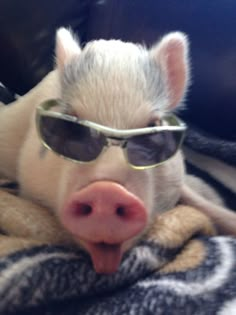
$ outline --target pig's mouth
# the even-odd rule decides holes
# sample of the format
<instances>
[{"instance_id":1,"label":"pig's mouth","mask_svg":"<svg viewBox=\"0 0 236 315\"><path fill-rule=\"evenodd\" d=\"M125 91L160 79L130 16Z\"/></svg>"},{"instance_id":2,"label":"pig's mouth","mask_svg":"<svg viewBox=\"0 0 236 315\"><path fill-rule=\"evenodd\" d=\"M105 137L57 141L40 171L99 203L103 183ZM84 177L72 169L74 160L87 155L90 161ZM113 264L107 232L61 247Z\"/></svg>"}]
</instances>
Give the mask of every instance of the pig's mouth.
<instances>
[{"instance_id":1,"label":"pig's mouth","mask_svg":"<svg viewBox=\"0 0 236 315\"><path fill-rule=\"evenodd\" d=\"M96 272L101 274L110 274L116 272L118 269L121 261L122 255L122 243L118 244L110 244L103 242L97 242L99 243L91 242L86 242L86 244L84 244L90 255L93 263L93 266Z\"/></svg>"}]
</instances>

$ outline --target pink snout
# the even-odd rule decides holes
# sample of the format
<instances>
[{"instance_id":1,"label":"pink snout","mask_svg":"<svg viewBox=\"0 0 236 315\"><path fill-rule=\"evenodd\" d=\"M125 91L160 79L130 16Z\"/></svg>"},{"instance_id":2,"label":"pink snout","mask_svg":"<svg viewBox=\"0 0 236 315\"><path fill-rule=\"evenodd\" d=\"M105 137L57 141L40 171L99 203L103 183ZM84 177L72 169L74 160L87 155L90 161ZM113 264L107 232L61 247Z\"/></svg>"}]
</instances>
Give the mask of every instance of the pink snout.
<instances>
[{"instance_id":1,"label":"pink snout","mask_svg":"<svg viewBox=\"0 0 236 315\"><path fill-rule=\"evenodd\" d=\"M70 198L61 213L61 221L68 231L73 234L75 238L79 240L88 251L92 259L95 270L99 273L110 273L116 271L120 263L122 255L122 247L123 243L139 234L145 228L147 221L147 212L142 201L136 196L120 185L114 182L104 181L97 181L87 186L81 190L72 194Z\"/></svg>"}]
</instances>

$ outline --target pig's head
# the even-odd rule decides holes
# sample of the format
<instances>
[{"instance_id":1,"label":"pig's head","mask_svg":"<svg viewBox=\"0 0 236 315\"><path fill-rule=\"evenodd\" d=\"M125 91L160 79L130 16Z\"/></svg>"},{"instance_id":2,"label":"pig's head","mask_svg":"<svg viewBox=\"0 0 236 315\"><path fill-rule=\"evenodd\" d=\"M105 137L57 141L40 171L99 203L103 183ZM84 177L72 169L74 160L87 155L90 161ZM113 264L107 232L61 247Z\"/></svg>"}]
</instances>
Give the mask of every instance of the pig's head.
<instances>
[{"instance_id":1,"label":"pig's head","mask_svg":"<svg viewBox=\"0 0 236 315\"><path fill-rule=\"evenodd\" d=\"M35 123L33 122L23 148L19 165L19 180L24 194L41 202L54 210L63 226L72 234L74 238L90 255L95 269L98 273L112 273L118 269L122 256L146 230L154 215L172 208L178 201L184 176L184 171L181 153L177 153L174 157L158 167L142 170L134 169L128 165L121 147L114 144L102 152L94 162L81 164L66 160L51 151L42 152L42 145L36 133ZM66 106L65 110L67 114L105 126L122 130L126 129L143 128L157 124L168 111L172 111L183 100L188 84L188 46L186 37L181 33L172 33L164 37L159 43L149 50L141 46L114 40L99 40L88 43L82 51L78 42L68 30L60 29L57 34L56 54L57 66L61 89L59 97Z\"/></svg>"}]
</instances>

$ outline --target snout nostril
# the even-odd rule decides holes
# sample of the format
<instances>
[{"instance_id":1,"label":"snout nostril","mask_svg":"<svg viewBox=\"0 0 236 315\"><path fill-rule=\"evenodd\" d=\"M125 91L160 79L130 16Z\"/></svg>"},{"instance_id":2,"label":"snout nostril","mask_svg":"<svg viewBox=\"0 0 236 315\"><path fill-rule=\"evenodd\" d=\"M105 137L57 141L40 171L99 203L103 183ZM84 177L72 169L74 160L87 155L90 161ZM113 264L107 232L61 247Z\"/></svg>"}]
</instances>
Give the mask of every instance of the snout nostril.
<instances>
[{"instance_id":1,"label":"snout nostril","mask_svg":"<svg viewBox=\"0 0 236 315\"><path fill-rule=\"evenodd\" d=\"M121 217L124 217L126 214L125 208L121 206L119 206L118 208L117 206L116 213L117 215Z\"/></svg>"},{"instance_id":2,"label":"snout nostril","mask_svg":"<svg viewBox=\"0 0 236 315\"><path fill-rule=\"evenodd\" d=\"M87 216L91 214L92 212L92 206L91 206L88 204L79 204L77 208L76 209L76 214L83 216Z\"/></svg>"}]
</instances>

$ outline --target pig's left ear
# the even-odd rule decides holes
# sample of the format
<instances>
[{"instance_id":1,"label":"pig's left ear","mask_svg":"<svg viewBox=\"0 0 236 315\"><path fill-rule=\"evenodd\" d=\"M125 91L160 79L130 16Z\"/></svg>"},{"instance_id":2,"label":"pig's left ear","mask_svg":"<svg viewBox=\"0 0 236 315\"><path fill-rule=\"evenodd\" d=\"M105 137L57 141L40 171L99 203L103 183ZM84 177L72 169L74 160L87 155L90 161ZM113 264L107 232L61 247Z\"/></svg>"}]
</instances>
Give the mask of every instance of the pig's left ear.
<instances>
[{"instance_id":1,"label":"pig's left ear","mask_svg":"<svg viewBox=\"0 0 236 315\"><path fill-rule=\"evenodd\" d=\"M60 28L57 30L56 37L56 52L55 50L56 56L56 63L58 68L61 69L63 68L65 64L69 62L73 57L80 54L81 50L79 43L74 34L69 30L65 28Z\"/></svg>"},{"instance_id":2,"label":"pig's left ear","mask_svg":"<svg viewBox=\"0 0 236 315\"><path fill-rule=\"evenodd\" d=\"M165 81L167 84L167 92L169 100L169 109L173 109L183 98L187 89L189 81L189 70L188 47L188 41L186 35L180 32L175 32L164 36L162 40L156 45L152 48L150 52L151 56L155 61L160 68L165 77Z\"/></svg>"}]
</instances>

